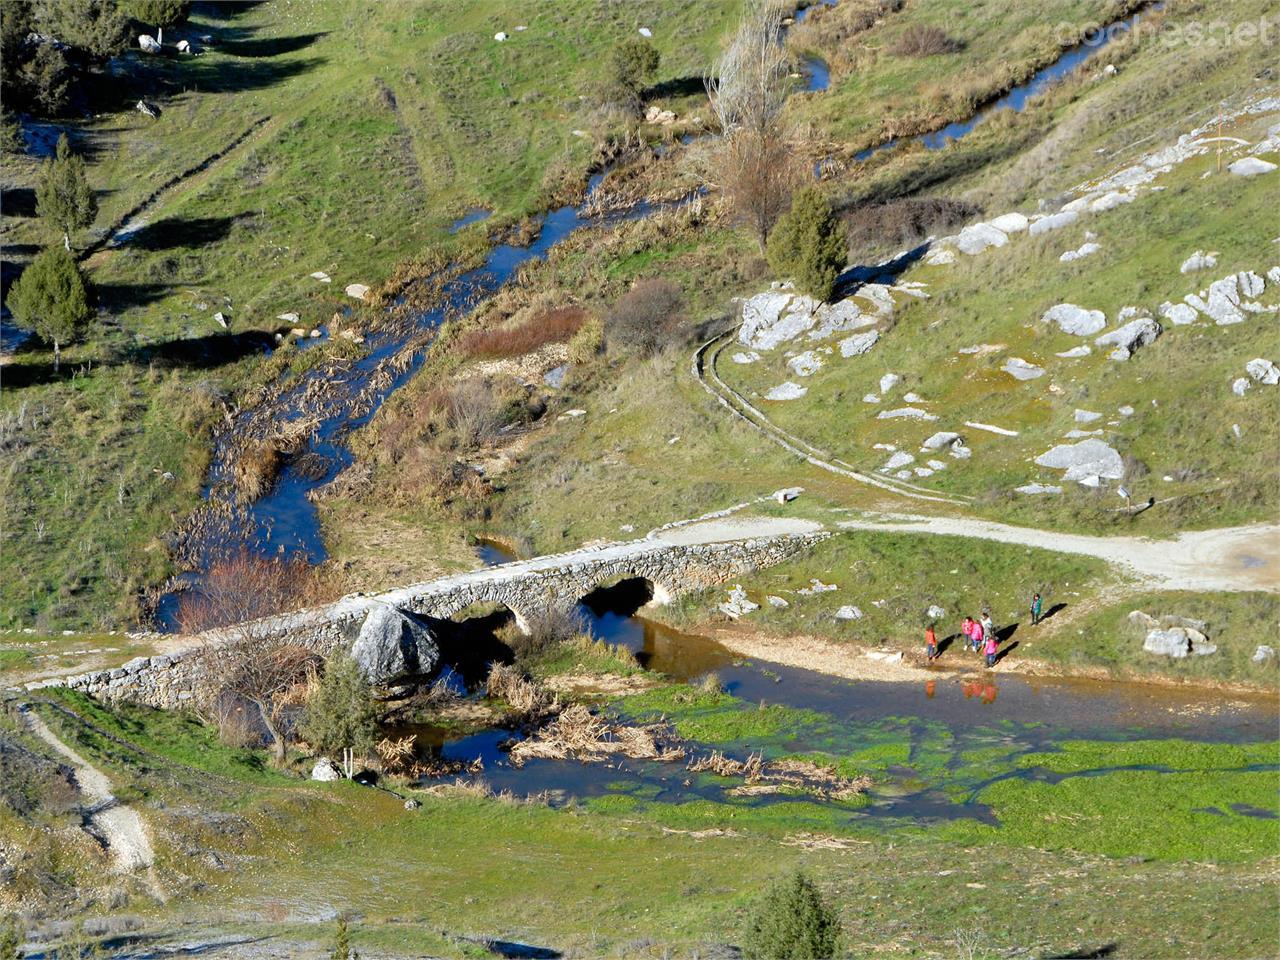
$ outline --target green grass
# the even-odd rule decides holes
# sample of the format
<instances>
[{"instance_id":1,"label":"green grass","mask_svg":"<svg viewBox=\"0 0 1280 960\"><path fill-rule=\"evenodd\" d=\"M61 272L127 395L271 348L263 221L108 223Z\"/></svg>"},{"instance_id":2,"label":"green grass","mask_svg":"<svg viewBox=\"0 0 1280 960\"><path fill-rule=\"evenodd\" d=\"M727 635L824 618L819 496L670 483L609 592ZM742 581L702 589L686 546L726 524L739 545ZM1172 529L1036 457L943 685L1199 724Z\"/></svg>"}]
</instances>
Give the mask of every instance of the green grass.
<instances>
[{"instance_id":1,"label":"green grass","mask_svg":"<svg viewBox=\"0 0 1280 960\"><path fill-rule=\"evenodd\" d=\"M525 663L533 677L543 679L558 675L596 675L635 676L645 673L629 650L619 645L612 645L585 635L554 646L543 654Z\"/></svg>"},{"instance_id":2,"label":"green grass","mask_svg":"<svg viewBox=\"0 0 1280 960\"><path fill-rule=\"evenodd\" d=\"M819 738L830 734L828 719L817 713L776 704L750 704L727 694L708 692L692 686L672 685L631 696L620 702L620 709L628 716L642 720L664 718L671 722L677 732L684 738L710 744L748 747L753 751L765 746L785 743L802 734L810 738Z\"/></svg>"},{"instance_id":3,"label":"green grass","mask_svg":"<svg viewBox=\"0 0 1280 960\"><path fill-rule=\"evenodd\" d=\"M838 533L801 555L774 567L747 574L741 581L749 596L762 607L750 615L749 623L778 637L800 632L842 641L879 644L908 651L922 650L928 608L937 605L947 612L936 627L940 640L958 630L961 619L989 607L1000 626L1029 619L1027 611L1032 593L1041 592L1047 609L1060 601L1071 606L1112 580L1102 560L996 543L975 544L965 538L908 534L858 532ZM669 615L682 623L706 619L723 599L722 591L713 590L682 600ZM797 593L816 578L839 589L805 596ZM836 620L836 609L853 604L864 614L861 620ZM769 595L782 596L789 605L779 610L766 602Z\"/></svg>"},{"instance_id":4,"label":"green grass","mask_svg":"<svg viewBox=\"0 0 1280 960\"><path fill-rule=\"evenodd\" d=\"M1044 849L1092 852L1111 857L1136 857L1218 863L1239 862L1272 855L1280 841L1276 787L1277 747L1274 743L1243 746L1192 744L1181 741L1140 741L1121 744L1063 742L1060 752L1022 755L1017 762L1018 768L1062 775L1056 782L1001 779L977 791L975 798L991 806L1000 820L998 828L957 821L942 827L944 834L960 842L978 842L981 836L998 843L1024 844ZM1234 804L1263 812L1260 817L1235 811ZM1157 770L1119 770L1136 765L1161 767ZM1255 765L1267 765L1268 769L1249 769Z\"/></svg>"},{"instance_id":5,"label":"green grass","mask_svg":"<svg viewBox=\"0 0 1280 960\"><path fill-rule=\"evenodd\" d=\"M1254 663L1252 658L1259 644L1265 644L1280 619L1280 600L1275 595L1258 592L1220 593L1159 592L1138 594L1122 602L1107 603L1065 623L1059 628L1050 620L1046 637L1037 636L1027 652L1038 658L1070 667L1100 666L1122 675L1158 674L1188 681L1217 681L1240 682L1271 687L1277 683L1276 661ZM1206 656L1193 656L1180 661L1147 653L1141 649L1147 630L1128 621L1131 611L1141 610L1155 616L1170 614L1204 621L1217 652Z\"/></svg>"},{"instance_id":6,"label":"green grass","mask_svg":"<svg viewBox=\"0 0 1280 960\"><path fill-rule=\"evenodd\" d=\"M210 317L220 309L230 314L232 334L279 327L278 314L294 310L310 328L353 303L342 291L349 282L381 283L406 261L475 250L486 230L542 209L551 194L583 179L596 140L610 136L618 119L594 111L598 62L614 43L650 21L663 61L658 80L699 75L735 11L727 0L674 10L652 0L616 8L526 0L498 4L377 5L296 0L195 13L190 30L216 37L197 57L163 61L132 53L125 58L132 88L163 105L157 122L130 111L85 120L78 135L94 144L88 176L102 199L97 231L106 227L168 178L223 149L260 118L271 118L245 143L165 197L134 244L101 252L86 263L107 320L85 344L67 350L62 376L52 376L47 350L23 350L6 368L0 418L22 441L0 477L0 504L18 536L0 564L0 625L103 626L132 621L140 594L172 573L163 538L196 503L207 463L208 427L222 412L216 399L262 382L256 351L244 360ZM7 243L38 245L51 240L38 221L5 213ZM476 205L495 211L487 225L452 239L445 229L455 216ZM34 161L6 158L5 182L20 187L35 183ZM518 23L530 28L499 45L492 34ZM332 274L331 287L307 277L320 268ZM316 363L327 347L288 365ZM376 316L367 309L355 316L364 325Z\"/></svg>"}]
</instances>

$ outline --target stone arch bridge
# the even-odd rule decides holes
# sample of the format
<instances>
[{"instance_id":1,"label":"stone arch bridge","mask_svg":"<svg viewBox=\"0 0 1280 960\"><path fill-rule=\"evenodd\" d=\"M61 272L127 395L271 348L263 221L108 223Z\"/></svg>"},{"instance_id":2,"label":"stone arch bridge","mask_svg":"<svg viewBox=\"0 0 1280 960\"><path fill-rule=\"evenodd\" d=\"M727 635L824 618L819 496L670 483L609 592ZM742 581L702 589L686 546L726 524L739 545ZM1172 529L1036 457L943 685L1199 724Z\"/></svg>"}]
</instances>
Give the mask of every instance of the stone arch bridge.
<instances>
[{"instance_id":1,"label":"stone arch bridge","mask_svg":"<svg viewBox=\"0 0 1280 960\"><path fill-rule=\"evenodd\" d=\"M202 685L201 654L212 644L249 637L264 641L283 637L326 655L364 643L366 622L393 612L440 621L451 620L478 606L507 607L522 630L529 620L552 608L570 608L595 590L622 580L640 578L649 585L654 606L664 604L681 595L730 582L747 572L781 562L830 536L818 523L801 520L755 517L712 520L662 528L639 540L594 546L452 575L374 595L354 594L333 603L194 636L189 647L175 653L135 659L115 669L53 681L97 696L168 707L190 701Z\"/></svg>"}]
</instances>

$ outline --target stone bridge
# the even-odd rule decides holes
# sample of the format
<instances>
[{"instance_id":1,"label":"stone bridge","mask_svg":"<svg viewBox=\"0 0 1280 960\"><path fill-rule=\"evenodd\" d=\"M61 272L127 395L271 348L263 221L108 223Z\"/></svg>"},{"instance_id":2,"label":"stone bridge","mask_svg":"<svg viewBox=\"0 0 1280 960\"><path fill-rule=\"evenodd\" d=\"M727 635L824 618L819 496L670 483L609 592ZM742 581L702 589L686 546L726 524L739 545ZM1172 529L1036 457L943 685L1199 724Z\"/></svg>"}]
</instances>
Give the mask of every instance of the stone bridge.
<instances>
[{"instance_id":1,"label":"stone bridge","mask_svg":"<svg viewBox=\"0 0 1280 960\"><path fill-rule=\"evenodd\" d=\"M800 520L752 517L710 520L661 528L642 539L602 545L461 573L375 595L353 594L331 604L276 616L192 637L190 646L176 653L137 658L116 669L49 681L43 685L63 685L100 697L172 708L193 699L203 684L200 656L209 645L241 638L285 638L326 655L351 649L370 615L393 609L437 621L457 620L470 614L506 608L522 630L531 619L554 607L570 608L598 588L635 578L646 582L652 605L662 605L681 595L730 582L749 571L779 563L829 536L817 523Z\"/></svg>"}]
</instances>

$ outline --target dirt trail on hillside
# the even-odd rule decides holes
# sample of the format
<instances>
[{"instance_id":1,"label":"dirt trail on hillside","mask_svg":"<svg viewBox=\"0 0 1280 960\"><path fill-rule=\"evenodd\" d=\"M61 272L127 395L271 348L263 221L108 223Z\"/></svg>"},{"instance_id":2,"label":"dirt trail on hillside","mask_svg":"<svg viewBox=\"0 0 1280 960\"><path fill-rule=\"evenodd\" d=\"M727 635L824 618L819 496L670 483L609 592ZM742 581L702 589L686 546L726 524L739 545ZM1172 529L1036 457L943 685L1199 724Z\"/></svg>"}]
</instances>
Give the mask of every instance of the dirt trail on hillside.
<instances>
[{"instance_id":1,"label":"dirt trail on hillside","mask_svg":"<svg viewBox=\"0 0 1280 960\"><path fill-rule=\"evenodd\" d=\"M1253 591L1280 592L1280 524L1262 524L1182 533L1173 539L1161 540L1133 537L1108 537L1073 534L961 517L930 517L901 514L886 514L862 519L842 520L837 525L840 529L885 532L911 532L969 537L1100 558L1127 571L1154 587L1170 590L1207 591Z\"/></svg>"},{"instance_id":2,"label":"dirt trail on hillside","mask_svg":"<svg viewBox=\"0 0 1280 960\"><path fill-rule=\"evenodd\" d=\"M114 871L121 873L150 868L154 860L153 850L140 816L129 806L120 804L112 792L110 780L102 771L94 767L56 735L33 710L27 707L22 712L26 725L33 734L48 744L73 764L76 783L89 802L86 813L93 832L105 841L112 856Z\"/></svg>"}]
</instances>

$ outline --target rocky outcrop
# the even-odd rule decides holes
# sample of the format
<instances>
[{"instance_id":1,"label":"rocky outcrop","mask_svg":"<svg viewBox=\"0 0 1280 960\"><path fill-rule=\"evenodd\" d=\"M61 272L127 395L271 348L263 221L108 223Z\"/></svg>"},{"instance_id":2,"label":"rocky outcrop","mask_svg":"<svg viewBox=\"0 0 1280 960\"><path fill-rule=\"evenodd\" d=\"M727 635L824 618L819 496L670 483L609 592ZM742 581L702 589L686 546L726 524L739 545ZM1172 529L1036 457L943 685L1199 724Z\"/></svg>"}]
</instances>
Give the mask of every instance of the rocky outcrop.
<instances>
[{"instance_id":1,"label":"rocky outcrop","mask_svg":"<svg viewBox=\"0 0 1280 960\"><path fill-rule=\"evenodd\" d=\"M1044 375L1044 369L1019 357L1014 357L1007 359L1001 370L1021 381L1036 379Z\"/></svg>"},{"instance_id":2,"label":"rocky outcrop","mask_svg":"<svg viewBox=\"0 0 1280 960\"><path fill-rule=\"evenodd\" d=\"M1246 363L1246 371L1253 380L1266 385L1275 385L1280 384L1280 367L1268 359L1262 358L1257 358Z\"/></svg>"},{"instance_id":3,"label":"rocky outcrop","mask_svg":"<svg viewBox=\"0 0 1280 960\"><path fill-rule=\"evenodd\" d=\"M438 643L428 627L417 617L390 605L379 605L370 610L350 651L350 655L370 682L376 685L383 685L393 680L408 677L430 675L439 662L440 654Z\"/></svg>"},{"instance_id":4,"label":"rocky outcrop","mask_svg":"<svg viewBox=\"0 0 1280 960\"><path fill-rule=\"evenodd\" d=\"M1050 308L1041 318L1042 322L1055 324L1065 333L1080 336L1090 336L1103 330L1107 323L1105 314L1098 310L1089 310L1070 303L1063 303Z\"/></svg>"},{"instance_id":5,"label":"rocky outcrop","mask_svg":"<svg viewBox=\"0 0 1280 960\"><path fill-rule=\"evenodd\" d=\"M1162 328L1158 322L1149 317L1140 317L1115 330L1097 337L1094 342L1099 346L1114 346L1115 348L1110 355L1111 359L1119 361L1128 360L1138 349L1154 342L1162 334Z\"/></svg>"},{"instance_id":6,"label":"rocky outcrop","mask_svg":"<svg viewBox=\"0 0 1280 960\"><path fill-rule=\"evenodd\" d=\"M1124 476L1124 463L1119 453L1103 441L1096 439L1087 439L1077 443L1057 445L1033 460L1037 465L1065 470L1063 479L1067 481L1083 481L1093 477L1117 480Z\"/></svg>"}]
</instances>

